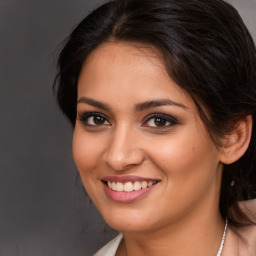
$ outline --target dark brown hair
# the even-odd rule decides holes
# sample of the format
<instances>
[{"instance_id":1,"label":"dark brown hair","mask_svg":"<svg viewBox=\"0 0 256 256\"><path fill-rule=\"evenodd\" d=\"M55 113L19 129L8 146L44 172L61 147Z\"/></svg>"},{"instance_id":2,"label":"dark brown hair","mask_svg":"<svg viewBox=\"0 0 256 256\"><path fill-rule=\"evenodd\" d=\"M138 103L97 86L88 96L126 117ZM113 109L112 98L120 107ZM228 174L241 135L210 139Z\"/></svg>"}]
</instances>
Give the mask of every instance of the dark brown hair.
<instances>
[{"instance_id":1,"label":"dark brown hair","mask_svg":"<svg viewBox=\"0 0 256 256\"><path fill-rule=\"evenodd\" d=\"M247 152L236 162L229 165L224 165L220 197L220 211L223 217L228 219L232 225L243 225L252 223L248 217L238 208L238 202L256 197L255 189L256 183L256 52L254 43L247 29L237 11L229 4L221 0L117 0L107 2L88 15L74 30L68 38L59 56L58 65L58 73L55 83L56 95L60 107L74 126L76 117L77 83L81 67L88 54L101 44L111 40L128 42L154 46L162 53L167 71L172 79L193 99L198 109L199 113L213 140L218 146L218 139L232 130L236 121L248 115L252 116L254 125L253 126L251 141ZM233 211L228 210L233 206Z\"/></svg>"}]
</instances>

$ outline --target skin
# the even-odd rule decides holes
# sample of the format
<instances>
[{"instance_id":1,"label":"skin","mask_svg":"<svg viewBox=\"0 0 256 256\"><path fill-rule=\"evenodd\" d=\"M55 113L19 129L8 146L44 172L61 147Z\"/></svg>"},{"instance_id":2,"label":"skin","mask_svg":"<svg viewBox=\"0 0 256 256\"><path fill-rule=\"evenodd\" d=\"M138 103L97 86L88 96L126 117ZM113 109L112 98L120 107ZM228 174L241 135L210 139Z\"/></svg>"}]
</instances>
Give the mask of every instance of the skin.
<instances>
[{"instance_id":1,"label":"skin","mask_svg":"<svg viewBox=\"0 0 256 256\"><path fill-rule=\"evenodd\" d=\"M84 63L79 77L78 88L77 121L75 127L73 141L73 155L84 185L89 195L107 223L112 227L124 232L124 240L119 247L117 255L149 255L177 255L181 256L190 255L216 255L221 241L224 225L218 209L222 169L221 158L223 154L221 150L216 148L199 116L195 105L188 95L178 87L168 75L164 67L160 53L152 47L140 47L127 43L109 42L100 46L89 55ZM104 189L102 178L109 175L116 176L134 175L159 181L150 192L138 200L129 203L117 202L108 197ZM148 108L136 109L136 105L149 101L153 101L166 98L178 104L172 105L152 106ZM158 113L165 114L168 118L162 117L160 127L155 118L149 115ZM100 123L96 124L94 116L87 115L92 112L100 113L103 118ZM170 117L178 122L165 120ZM83 100L90 99L95 101Z\"/></svg>"}]
</instances>

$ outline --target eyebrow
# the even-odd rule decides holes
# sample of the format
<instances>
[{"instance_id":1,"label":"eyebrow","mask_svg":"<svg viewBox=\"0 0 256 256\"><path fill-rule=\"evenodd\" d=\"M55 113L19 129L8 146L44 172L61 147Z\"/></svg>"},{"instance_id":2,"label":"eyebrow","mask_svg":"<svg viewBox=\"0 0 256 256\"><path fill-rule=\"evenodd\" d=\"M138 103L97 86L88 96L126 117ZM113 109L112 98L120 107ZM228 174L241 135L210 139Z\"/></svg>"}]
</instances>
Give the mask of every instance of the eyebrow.
<instances>
[{"instance_id":1,"label":"eyebrow","mask_svg":"<svg viewBox=\"0 0 256 256\"><path fill-rule=\"evenodd\" d=\"M169 99L159 99L155 100L152 100L141 103L135 105L135 111L139 112L144 110L147 109L156 107L165 106L172 106L184 108L184 109L187 108L186 106L180 103L173 101Z\"/></svg>"},{"instance_id":2,"label":"eyebrow","mask_svg":"<svg viewBox=\"0 0 256 256\"><path fill-rule=\"evenodd\" d=\"M106 104L102 102L89 98L85 97L80 97L82 98L78 99L77 104L81 103L85 103L92 106L108 111L112 111L111 110L110 106L109 106Z\"/></svg>"},{"instance_id":3,"label":"eyebrow","mask_svg":"<svg viewBox=\"0 0 256 256\"><path fill-rule=\"evenodd\" d=\"M135 112L140 112L151 108L163 106L171 106L180 107L185 109L188 108L184 105L180 103L173 101L169 99L158 99L156 100L152 100L141 103L136 104L134 108ZM111 111L111 107L107 104L90 98L84 97L80 97L82 98L78 99L77 104L84 103L85 103L94 107L96 107L107 111Z\"/></svg>"}]
</instances>

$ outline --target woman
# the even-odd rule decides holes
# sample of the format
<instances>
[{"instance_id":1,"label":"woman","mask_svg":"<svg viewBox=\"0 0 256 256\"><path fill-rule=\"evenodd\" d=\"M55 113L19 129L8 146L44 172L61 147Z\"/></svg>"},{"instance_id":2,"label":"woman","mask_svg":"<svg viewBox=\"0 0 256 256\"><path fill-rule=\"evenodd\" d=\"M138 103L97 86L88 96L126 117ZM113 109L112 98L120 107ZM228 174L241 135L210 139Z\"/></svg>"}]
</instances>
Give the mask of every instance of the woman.
<instances>
[{"instance_id":1,"label":"woman","mask_svg":"<svg viewBox=\"0 0 256 256\"><path fill-rule=\"evenodd\" d=\"M225 255L255 255L256 250L255 205L256 147L256 95L256 52L252 38L236 10L223 0L117 0L108 2L91 13L72 32L60 54L58 65L59 71L57 78L57 97L59 105L74 126L73 149L74 159L87 192L107 223L121 232L119 236L99 251L96 255L148 255Z\"/></svg>"}]
</instances>

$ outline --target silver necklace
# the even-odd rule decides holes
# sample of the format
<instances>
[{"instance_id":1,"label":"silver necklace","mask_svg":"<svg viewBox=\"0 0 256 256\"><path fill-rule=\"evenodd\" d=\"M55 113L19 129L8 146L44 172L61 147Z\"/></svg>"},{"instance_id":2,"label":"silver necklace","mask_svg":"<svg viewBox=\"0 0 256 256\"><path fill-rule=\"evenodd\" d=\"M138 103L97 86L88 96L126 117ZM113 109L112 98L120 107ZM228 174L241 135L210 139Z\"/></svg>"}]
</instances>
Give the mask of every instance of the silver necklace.
<instances>
[{"instance_id":1,"label":"silver necklace","mask_svg":"<svg viewBox=\"0 0 256 256\"><path fill-rule=\"evenodd\" d=\"M218 252L216 256L221 256L225 240L227 227L228 225L228 221L226 218L226 222L223 234L222 239Z\"/></svg>"}]
</instances>

